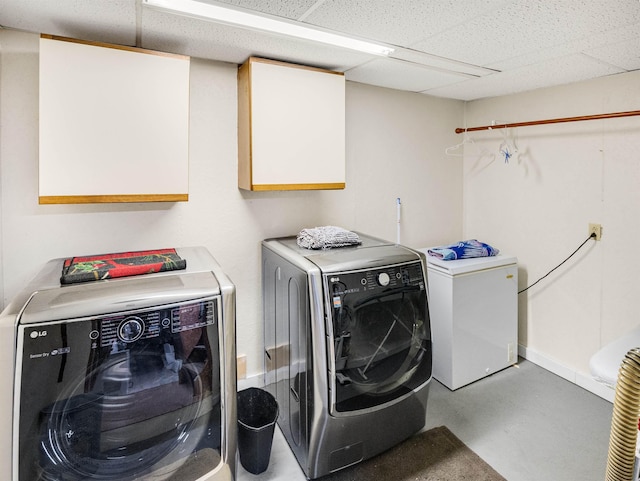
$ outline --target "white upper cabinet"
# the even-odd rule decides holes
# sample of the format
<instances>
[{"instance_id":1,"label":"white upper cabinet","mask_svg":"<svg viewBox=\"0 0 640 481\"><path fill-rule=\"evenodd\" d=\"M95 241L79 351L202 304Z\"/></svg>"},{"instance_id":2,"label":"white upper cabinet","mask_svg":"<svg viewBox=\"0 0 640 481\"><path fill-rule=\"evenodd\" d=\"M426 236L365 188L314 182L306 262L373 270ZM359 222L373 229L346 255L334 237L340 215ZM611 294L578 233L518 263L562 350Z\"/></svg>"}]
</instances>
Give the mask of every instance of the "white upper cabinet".
<instances>
[{"instance_id":1,"label":"white upper cabinet","mask_svg":"<svg viewBox=\"0 0 640 481\"><path fill-rule=\"evenodd\" d=\"M70 203L188 201L189 73L189 57L134 48L80 41L43 35L40 40L40 80L39 200L41 204Z\"/></svg>"},{"instance_id":2,"label":"white upper cabinet","mask_svg":"<svg viewBox=\"0 0 640 481\"><path fill-rule=\"evenodd\" d=\"M239 146L238 179L240 188L255 191L277 190L340 189L345 188L345 82L343 74L320 69L255 58L251 58L239 69L238 82L238 138Z\"/></svg>"}]
</instances>

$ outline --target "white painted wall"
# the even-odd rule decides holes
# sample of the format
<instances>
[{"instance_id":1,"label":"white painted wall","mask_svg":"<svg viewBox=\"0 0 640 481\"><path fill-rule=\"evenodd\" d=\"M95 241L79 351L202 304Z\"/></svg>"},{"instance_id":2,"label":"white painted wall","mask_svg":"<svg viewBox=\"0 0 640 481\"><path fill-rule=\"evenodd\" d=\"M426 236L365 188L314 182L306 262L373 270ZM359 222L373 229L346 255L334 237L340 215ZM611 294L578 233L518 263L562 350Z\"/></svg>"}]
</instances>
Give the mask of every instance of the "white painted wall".
<instances>
[{"instance_id":1,"label":"white painted wall","mask_svg":"<svg viewBox=\"0 0 640 481\"><path fill-rule=\"evenodd\" d=\"M634 244L640 236L640 160L640 117L514 128L509 136L515 136L520 156L506 164L498 152L504 131L489 131L468 133L475 145L467 145L464 166L464 236L481 238L519 258L520 289L538 279L563 260L588 237L588 223L601 223L604 229L602 242L590 241L576 256L536 286L519 296L519 338L528 355L561 370L560 374L579 381L589 377L589 359L600 348L640 324L640 285L637 280L640 269L640 258ZM466 104L467 127L500 123L578 116L640 109L640 72L625 74L514 95L476 101ZM476 155L483 150L496 154L495 160Z\"/></svg>"},{"instance_id":2,"label":"white painted wall","mask_svg":"<svg viewBox=\"0 0 640 481\"><path fill-rule=\"evenodd\" d=\"M2 85L3 73L2 60L3 44L4 40L2 35L0 33L0 303L4 298L4 290L3 271L2 267L3 263L3 247L2 242L3 236L2 213L3 209L2 202L3 194L2 180L3 176L2 171L2 158L4 158L4 144L2 141L4 131L7 131L7 127L3 126L2 115L1 115L4 95L2 93ZM4 302L0 305L4 306Z\"/></svg>"},{"instance_id":3,"label":"white painted wall","mask_svg":"<svg viewBox=\"0 0 640 481\"><path fill-rule=\"evenodd\" d=\"M445 157L444 149L458 140L453 131L463 118L463 103L352 83L347 83L347 188L343 191L253 193L237 189L236 100L236 65L192 59L191 69L190 158L190 202L170 204L38 205L38 35L0 30L0 261L0 289L4 305L34 276L47 259L77 255L202 244L211 251L237 286L237 353L247 355L249 375L262 372L262 346L260 264L260 240L270 237L295 234L305 227L333 224L393 240L396 236L396 197L403 201L402 243L418 246L433 245L459 238L462 231L462 159Z\"/></svg>"}]
</instances>

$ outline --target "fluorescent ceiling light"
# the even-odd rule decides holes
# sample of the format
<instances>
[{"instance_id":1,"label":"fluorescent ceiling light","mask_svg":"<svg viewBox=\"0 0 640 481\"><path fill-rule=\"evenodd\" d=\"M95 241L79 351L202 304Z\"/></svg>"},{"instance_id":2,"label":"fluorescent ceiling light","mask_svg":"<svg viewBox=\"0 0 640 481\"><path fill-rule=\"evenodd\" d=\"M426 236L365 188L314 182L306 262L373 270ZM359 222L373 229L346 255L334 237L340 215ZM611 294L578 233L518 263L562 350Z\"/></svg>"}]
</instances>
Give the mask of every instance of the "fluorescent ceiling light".
<instances>
[{"instance_id":1,"label":"fluorescent ceiling light","mask_svg":"<svg viewBox=\"0 0 640 481\"><path fill-rule=\"evenodd\" d=\"M307 27L300 24L265 16L250 13L236 9L228 8L212 4L191 0L143 0L143 4L149 7L177 14L255 30L304 39L358 51L377 55L386 56L393 52L394 48L337 34L330 31Z\"/></svg>"}]
</instances>

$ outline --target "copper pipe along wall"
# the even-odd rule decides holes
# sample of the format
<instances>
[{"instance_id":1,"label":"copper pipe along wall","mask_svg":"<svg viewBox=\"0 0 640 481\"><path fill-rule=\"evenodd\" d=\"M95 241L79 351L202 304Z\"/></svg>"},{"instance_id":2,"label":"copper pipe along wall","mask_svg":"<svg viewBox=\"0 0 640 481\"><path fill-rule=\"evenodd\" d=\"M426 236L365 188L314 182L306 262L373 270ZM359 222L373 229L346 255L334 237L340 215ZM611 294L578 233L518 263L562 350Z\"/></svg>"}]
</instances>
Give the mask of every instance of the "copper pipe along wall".
<instances>
[{"instance_id":1,"label":"copper pipe along wall","mask_svg":"<svg viewBox=\"0 0 640 481\"><path fill-rule=\"evenodd\" d=\"M625 355L620 368L616 384L606 474L606 481L632 481L634 468L636 447L638 432L638 420L640 416L640 348L633 348Z\"/></svg>"},{"instance_id":2,"label":"copper pipe along wall","mask_svg":"<svg viewBox=\"0 0 640 481\"><path fill-rule=\"evenodd\" d=\"M617 118L635 116L640 116L640 110L635 111L619 112L613 113L592 115L541 120L502 124L491 125L465 128L456 128L455 131L458 134L466 132L507 128L528 126L561 123L581 121Z\"/></svg>"}]
</instances>

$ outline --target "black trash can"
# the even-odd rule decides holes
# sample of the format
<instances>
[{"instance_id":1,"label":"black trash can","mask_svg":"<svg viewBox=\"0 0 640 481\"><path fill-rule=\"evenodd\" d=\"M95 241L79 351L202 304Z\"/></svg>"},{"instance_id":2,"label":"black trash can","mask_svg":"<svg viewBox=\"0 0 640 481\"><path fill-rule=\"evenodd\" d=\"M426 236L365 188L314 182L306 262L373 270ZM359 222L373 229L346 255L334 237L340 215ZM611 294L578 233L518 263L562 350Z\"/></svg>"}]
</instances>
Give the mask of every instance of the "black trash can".
<instances>
[{"instance_id":1,"label":"black trash can","mask_svg":"<svg viewBox=\"0 0 640 481\"><path fill-rule=\"evenodd\" d=\"M238 449L242 466L249 472L253 474L260 474L268 468L275 426L278 416L278 404L274 397L266 391L258 388L248 388L237 393L238 433Z\"/></svg>"}]
</instances>

